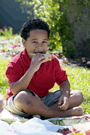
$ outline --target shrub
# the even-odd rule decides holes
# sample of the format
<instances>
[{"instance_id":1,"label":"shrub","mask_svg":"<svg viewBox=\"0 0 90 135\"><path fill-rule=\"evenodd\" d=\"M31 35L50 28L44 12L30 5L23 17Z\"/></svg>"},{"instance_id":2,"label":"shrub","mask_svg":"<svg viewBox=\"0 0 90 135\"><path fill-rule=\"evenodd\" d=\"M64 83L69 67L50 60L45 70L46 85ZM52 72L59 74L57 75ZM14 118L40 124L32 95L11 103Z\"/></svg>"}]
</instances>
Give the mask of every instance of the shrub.
<instances>
[{"instance_id":1,"label":"shrub","mask_svg":"<svg viewBox=\"0 0 90 135\"><path fill-rule=\"evenodd\" d=\"M65 40L65 42L63 44L63 48L64 48L63 52L65 56L69 56L70 58L74 58L75 56L76 45L75 44L73 40L69 41L70 40Z\"/></svg>"}]
</instances>

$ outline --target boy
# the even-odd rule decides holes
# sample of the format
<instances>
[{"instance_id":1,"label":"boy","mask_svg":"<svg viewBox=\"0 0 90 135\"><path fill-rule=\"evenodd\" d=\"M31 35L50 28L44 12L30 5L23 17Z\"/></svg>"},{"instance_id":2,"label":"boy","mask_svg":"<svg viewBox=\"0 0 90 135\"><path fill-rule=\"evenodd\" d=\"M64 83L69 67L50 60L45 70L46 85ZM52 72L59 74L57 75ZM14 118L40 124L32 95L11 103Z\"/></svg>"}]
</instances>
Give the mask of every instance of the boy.
<instances>
[{"instance_id":1,"label":"boy","mask_svg":"<svg viewBox=\"0 0 90 135\"><path fill-rule=\"evenodd\" d=\"M9 88L7 91L8 96L7 99L8 109L13 113L23 117L35 116L40 117L40 116L44 118L61 117L77 115L83 115L83 108L81 107L77 107L82 103L83 99L83 94L79 91L71 91L70 93L70 85L67 76L66 72L62 69L57 58L53 55L53 59L50 61L45 62L46 58L43 54L47 54L46 53L48 49L48 45L50 32L49 27L47 23L40 19L32 19L34 20L30 20L23 25L21 32L22 42L25 49L19 54L13 58L12 58L11 62L7 65L6 75L9 81ZM55 82L60 86L60 90L50 93L49 92L50 89L54 86ZM35 55L32 59L32 53L35 53Z\"/></svg>"}]
</instances>

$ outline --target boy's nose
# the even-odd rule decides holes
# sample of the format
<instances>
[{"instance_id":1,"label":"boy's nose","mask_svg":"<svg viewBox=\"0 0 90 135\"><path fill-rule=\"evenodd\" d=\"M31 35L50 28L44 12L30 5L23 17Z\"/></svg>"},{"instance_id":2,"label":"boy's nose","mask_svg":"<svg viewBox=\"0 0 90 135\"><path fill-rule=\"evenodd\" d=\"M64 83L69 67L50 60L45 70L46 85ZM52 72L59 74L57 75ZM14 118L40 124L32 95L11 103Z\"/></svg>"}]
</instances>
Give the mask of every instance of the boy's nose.
<instances>
[{"instance_id":1,"label":"boy's nose","mask_svg":"<svg viewBox=\"0 0 90 135\"><path fill-rule=\"evenodd\" d=\"M37 48L36 47L35 52L40 53L38 52L43 52L43 48Z\"/></svg>"},{"instance_id":2,"label":"boy's nose","mask_svg":"<svg viewBox=\"0 0 90 135\"><path fill-rule=\"evenodd\" d=\"M35 48L35 52L43 52L43 46L39 45Z\"/></svg>"}]
</instances>

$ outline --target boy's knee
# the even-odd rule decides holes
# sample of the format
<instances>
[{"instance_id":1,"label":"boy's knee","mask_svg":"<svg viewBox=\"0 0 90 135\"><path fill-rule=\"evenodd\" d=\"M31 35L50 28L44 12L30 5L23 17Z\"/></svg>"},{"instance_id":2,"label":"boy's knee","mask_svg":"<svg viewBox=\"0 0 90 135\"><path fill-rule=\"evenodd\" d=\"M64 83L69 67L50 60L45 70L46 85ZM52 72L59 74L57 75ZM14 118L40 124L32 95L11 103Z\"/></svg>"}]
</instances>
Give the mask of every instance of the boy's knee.
<instances>
[{"instance_id":1,"label":"boy's knee","mask_svg":"<svg viewBox=\"0 0 90 135\"><path fill-rule=\"evenodd\" d=\"M76 93L77 97L77 101L80 102L80 105L83 101L83 95L81 91L79 90L77 90Z\"/></svg>"},{"instance_id":2,"label":"boy's knee","mask_svg":"<svg viewBox=\"0 0 90 135\"><path fill-rule=\"evenodd\" d=\"M83 101L83 95L81 91L79 90L73 90L72 93L72 95L74 95L76 99L76 100L80 105Z\"/></svg>"},{"instance_id":3,"label":"boy's knee","mask_svg":"<svg viewBox=\"0 0 90 135\"><path fill-rule=\"evenodd\" d=\"M31 93L24 91L19 92L15 97L14 100L15 105L16 104L22 104L20 105L30 104L32 100L33 96Z\"/></svg>"},{"instance_id":4,"label":"boy's knee","mask_svg":"<svg viewBox=\"0 0 90 135\"><path fill-rule=\"evenodd\" d=\"M83 101L83 95L81 91L79 91L80 98L81 100L81 104Z\"/></svg>"}]
</instances>

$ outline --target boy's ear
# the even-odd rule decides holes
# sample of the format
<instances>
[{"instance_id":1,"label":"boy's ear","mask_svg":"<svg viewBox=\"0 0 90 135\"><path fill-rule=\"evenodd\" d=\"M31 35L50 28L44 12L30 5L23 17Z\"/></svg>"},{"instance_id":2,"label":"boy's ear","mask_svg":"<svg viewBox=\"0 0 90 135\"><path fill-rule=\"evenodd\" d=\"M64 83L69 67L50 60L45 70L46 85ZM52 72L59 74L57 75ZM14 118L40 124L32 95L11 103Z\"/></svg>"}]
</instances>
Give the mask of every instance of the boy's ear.
<instances>
[{"instance_id":1,"label":"boy's ear","mask_svg":"<svg viewBox=\"0 0 90 135\"><path fill-rule=\"evenodd\" d=\"M26 40L24 39L22 39L22 43L25 48L26 46Z\"/></svg>"}]
</instances>

